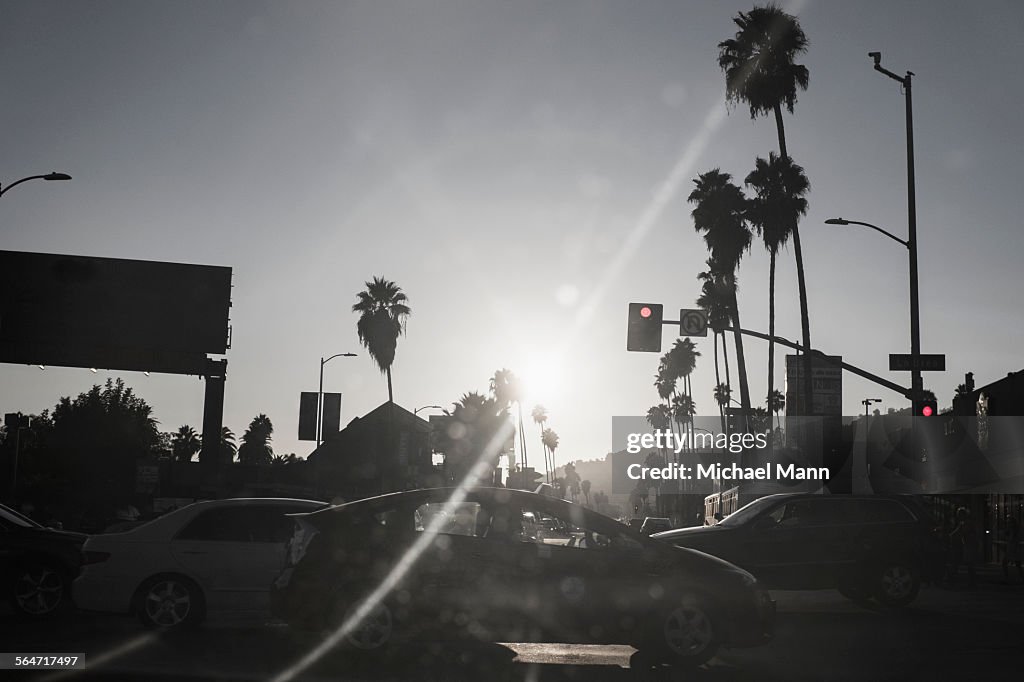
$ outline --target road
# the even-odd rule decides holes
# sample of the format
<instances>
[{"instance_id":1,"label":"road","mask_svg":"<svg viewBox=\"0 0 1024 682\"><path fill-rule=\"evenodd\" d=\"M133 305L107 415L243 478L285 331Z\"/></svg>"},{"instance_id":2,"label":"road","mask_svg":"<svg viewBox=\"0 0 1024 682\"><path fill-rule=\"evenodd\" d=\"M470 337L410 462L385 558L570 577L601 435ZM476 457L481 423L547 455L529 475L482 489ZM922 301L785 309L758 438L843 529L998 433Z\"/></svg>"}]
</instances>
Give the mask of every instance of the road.
<instances>
[{"instance_id":1,"label":"road","mask_svg":"<svg viewBox=\"0 0 1024 682\"><path fill-rule=\"evenodd\" d=\"M678 679L759 681L784 680L971 680L994 676L1018 676L1021 669L1020 641L1024 626L1024 587L987 584L973 590L925 588L912 608L898 610L863 608L830 591L774 593L780 607L775 641L761 648L725 651L700 669L678 673ZM54 673L32 677L49 680L137 679L164 680L271 680L317 644L316 637L294 633L286 627L256 624L211 624L193 632L166 636L144 631L130 618L82 614L57 624L18 625L7 615L1 615L2 651L85 652L89 664L86 674ZM613 682L638 679L627 667L632 647L535 644L480 645L463 642L409 645L377 661L354 661L342 652L329 653L297 679L397 681L411 680L562 681Z\"/></svg>"}]
</instances>

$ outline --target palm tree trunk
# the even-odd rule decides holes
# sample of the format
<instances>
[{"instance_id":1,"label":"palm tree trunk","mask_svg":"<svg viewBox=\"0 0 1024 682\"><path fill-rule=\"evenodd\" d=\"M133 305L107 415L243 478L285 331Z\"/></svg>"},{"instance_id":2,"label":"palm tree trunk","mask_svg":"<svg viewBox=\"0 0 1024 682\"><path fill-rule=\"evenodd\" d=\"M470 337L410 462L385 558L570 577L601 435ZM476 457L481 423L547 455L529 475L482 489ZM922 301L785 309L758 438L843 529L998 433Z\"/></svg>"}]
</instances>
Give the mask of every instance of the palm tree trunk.
<instances>
[{"instance_id":1,"label":"palm tree trunk","mask_svg":"<svg viewBox=\"0 0 1024 682\"><path fill-rule=\"evenodd\" d=\"M723 356L725 368L726 380L726 386L729 391L731 391L731 378L728 354L728 349L727 338L724 331L721 335L722 336Z\"/></svg>"},{"instance_id":2,"label":"palm tree trunk","mask_svg":"<svg viewBox=\"0 0 1024 682\"><path fill-rule=\"evenodd\" d=\"M392 379L391 370L389 366L386 371L388 389L389 401L391 403L393 403L393 396Z\"/></svg>"},{"instance_id":3,"label":"palm tree trunk","mask_svg":"<svg viewBox=\"0 0 1024 682\"><path fill-rule=\"evenodd\" d=\"M771 249L770 256L769 295L769 330L768 353L768 378L767 399L770 404L771 397L774 387L774 347L775 325L775 279L776 257L776 249Z\"/></svg>"},{"instance_id":4,"label":"palm tree trunk","mask_svg":"<svg viewBox=\"0 0 1024 682\"><path fill-rule=\"evenodd\" d=\"M732 309L734 324L734 343L736 348L737 362L740 385L740 395L741 407L743 411L743 419L741 423L744 425L744 431L749 433L749 425L748 418L751 406L748 385L743 345L737 299L734 285L732 295Z\"/></svg>"},{"instance_id":5,"label":"palm tree trunk","mask_svg":"<svg viewBox=\"0 0 1024 682\"><path fill-rule=\"evenodd\" d=\"M518 426L521 448L522 459L524 468L527 466L527 457L526 444L525 431L523 423L521 404L517 402Z\"/></svg>"},{"instance_id":6,"label":"palm tree trunk","mask_svg":"<svg viewBox=\"0 0 1024 682\"><path fill-rule=\"evenodd\" d=\"M719 336L718 332L713 332L715 364L716 390L721 384L719 368ZM726 428L724 410L722 404L718 402L717 397L715 398L719 408L722 432L726 433Z\"/></svg>"},{"instance_id":7,"label":"palm tree trunk","mask_svg":"<svg viewBox=\"0 0 1024 682\"><path fill-rule=\"evenodd\" d=\"M807 415L811 414L813 403L812 397L813 385L811 374L811 358L810 353L811 345L807 296L801 244L798 227L795 223L792 232L797 269L799 297L801 312L802 339L804 348L803 369L804 407L803 414ZM776 102L774 108L781 158L788 158L785 135L784 124L780 103ZM799 411L799 400L797 407Z\"/></svg>"}]
</instances>

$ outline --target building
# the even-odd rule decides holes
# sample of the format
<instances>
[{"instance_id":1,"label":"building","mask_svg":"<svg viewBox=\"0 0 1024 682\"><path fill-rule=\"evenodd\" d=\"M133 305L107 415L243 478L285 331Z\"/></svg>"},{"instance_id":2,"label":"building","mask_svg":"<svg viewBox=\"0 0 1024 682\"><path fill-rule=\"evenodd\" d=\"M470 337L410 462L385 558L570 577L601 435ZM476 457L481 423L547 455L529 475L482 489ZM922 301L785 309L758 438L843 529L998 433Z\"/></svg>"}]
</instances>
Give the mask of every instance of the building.
<instances>
[{"instance_id":1,"label":"building","mask_svg":"<svg viewBox=\"0 0 1024 682\"><path fill-rule=\"evenodd\" d=\"M308 456L315 478L316 492L321 499L341 498L345 500L361 499L386 493L440 485L443 480L431 462L430 427L428 422L396 404L388 401L362 417L355 418L342 430L333 434Z\"/></svg>"}]
</instances>

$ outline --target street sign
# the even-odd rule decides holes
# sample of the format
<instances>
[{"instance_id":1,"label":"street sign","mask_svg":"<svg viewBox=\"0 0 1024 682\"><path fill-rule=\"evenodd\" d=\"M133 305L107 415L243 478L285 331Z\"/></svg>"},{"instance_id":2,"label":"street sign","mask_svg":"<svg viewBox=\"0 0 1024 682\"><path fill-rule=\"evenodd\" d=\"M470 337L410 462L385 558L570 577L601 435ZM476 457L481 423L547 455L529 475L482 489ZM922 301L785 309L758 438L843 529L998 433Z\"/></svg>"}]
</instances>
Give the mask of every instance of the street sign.
<instances>
[{"instance_id":1,"label":"street sign","mask_svg":"<svg viewBox=\"0 0 1024 682\"><path fill-rule=\"evenodd\" d=\"M707 314L705 310L699 309L680 309L680 336L692 336L707 337Z\"/></svg>"},{"instance_id":2,"label":"street sign","mask_svg":"<svg viewBox=\"0 0 1024 682\"><path fill-rule=\"evenodd\" d=\"M920 354L918 366L915 367L914 358L911 354L889 354L889 371L911 371L915 370L926 371L945 371L945 361L946 359L944 354Z\"/></svg>"}]
</instances>

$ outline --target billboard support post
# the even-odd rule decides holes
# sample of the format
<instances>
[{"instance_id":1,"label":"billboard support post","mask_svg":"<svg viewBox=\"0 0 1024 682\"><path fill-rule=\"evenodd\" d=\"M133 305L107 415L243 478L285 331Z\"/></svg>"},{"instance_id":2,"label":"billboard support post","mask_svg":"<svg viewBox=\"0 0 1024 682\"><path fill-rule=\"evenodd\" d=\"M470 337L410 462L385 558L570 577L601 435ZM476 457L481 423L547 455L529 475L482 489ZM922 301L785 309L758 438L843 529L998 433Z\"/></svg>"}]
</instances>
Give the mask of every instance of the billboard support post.
<instances>
[{"instance_id":1,"label":"billboard support post","mask_svg":"<svg viewBox=\"0 0 1024 682\"><path fill-rule=\"evenodd\" d=\"M223 423L223 412L227 359L217 360L207 359L203 377L206 381L203 417L202 440L200 459L204 483L210 483L213 476L217 475L227 463L222 461L221 444L221 435Z\"/></svg>"}]
</instances>

